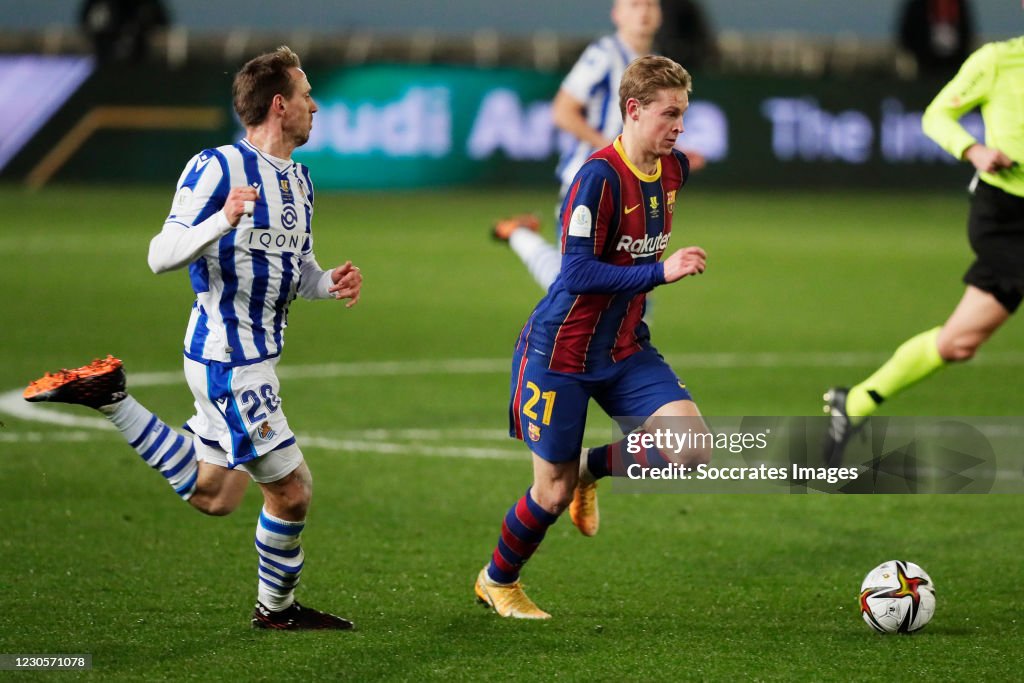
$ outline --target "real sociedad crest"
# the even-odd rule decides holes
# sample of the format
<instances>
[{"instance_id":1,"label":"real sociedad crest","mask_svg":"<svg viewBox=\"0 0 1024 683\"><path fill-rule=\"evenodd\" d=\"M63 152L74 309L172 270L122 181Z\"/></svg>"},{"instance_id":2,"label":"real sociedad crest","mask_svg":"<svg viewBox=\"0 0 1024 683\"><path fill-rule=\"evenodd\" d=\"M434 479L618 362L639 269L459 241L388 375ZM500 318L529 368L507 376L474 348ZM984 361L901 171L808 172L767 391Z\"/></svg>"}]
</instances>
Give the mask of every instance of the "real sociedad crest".
<instances>
[{"instance_id":1,"label":"real sociedad crest","mask_svg":"<svg viewBox=\"0 0 1024 683\"><path fill-rule=\"evenodd\" d=\"M263 421L257 429L257 434L260 439L266 441L274 437L276 433L269 424L269 421Z\"/></svg>"}]
</instances>

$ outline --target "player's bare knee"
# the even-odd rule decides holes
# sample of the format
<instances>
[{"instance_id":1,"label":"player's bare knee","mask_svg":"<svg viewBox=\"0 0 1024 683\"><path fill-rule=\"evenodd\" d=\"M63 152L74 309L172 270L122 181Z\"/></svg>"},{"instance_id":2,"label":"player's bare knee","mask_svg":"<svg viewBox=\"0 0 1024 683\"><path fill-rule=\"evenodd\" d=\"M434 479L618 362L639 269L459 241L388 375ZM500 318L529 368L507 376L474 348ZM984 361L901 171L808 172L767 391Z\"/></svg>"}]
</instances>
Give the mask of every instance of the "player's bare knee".
<instances>
[{"instance_id":1,"label":"player's bare knee","mask_svg":"<svg viewBox=\"0 0 1024 683\"><path fill-rule=\"evenodd\" d=\"M211 488L204 489L198 488L188 500L189 504L201 513L211 516L225 516L233 512L239 505L241 497L230 495L223 487Z\"/></svg>"},{"instance_id":2,"label":"player's bare knee","mask_svg":"<svg viewBox=\"0 0 1024 683\"><path fill-rule=\"evenodd\" d=\"M712 456L712 450L711 443L714 436L708 433L706 439L687 449L685 449L672 459L690 468L694 468L700 465L706 465L710 463Z\"/></svg>"},{"instance_id":3,"label":"player's bare knee","mask_svg":"<svg viewBox=\"0 0 1024 683\"><path fill-rule=\"evenodd\" d=\"M295 481L292 486L288 487L278 499L278 503L280 507L282 514L286 519L296 520L305 518L311 499L311 493L310 488L306 486L300 481Z\"/></svg>"},{"instance_id":4,"label":"player's bare knee","mask_svg":"<svg viewBox=\"0 0 1024 683\"><path fill-rule=\"evenodd\" d=\"M202 511L208 515L217 517L226 516L232 513L236 509L234 506L228 505L218 501L215 501Z\"/></svg>"},{"instance_id":5,"label":"player's bare knee","mask_svg":"<svg viewBox=\"0 0 1024 683\"><path fill-rule=\"evenodd\" d=\"M237 507L237 504L216 497L200 496L193 495L188 501L191 505L204 514L217 517L230 515Z\"/></svg>"},{"instance_id":6,"label":"player's bare knee","mask_svg":"<svg viewBox=\"0 0 1024 683\"><path fill-rule=\"evenodd\" d=\"M188 501L193 507L204 514L212 516L225 516L237 509L242 500L249 481L248 475L241 471L229 469L201 460L194 492Z\"/></svg>"},{"instance_id":7,"label":"player's bare knee","mask_svg":"<svg viewBox=\"0 0 1024 683\"><path fill-rule=\"evenodd\" d=\"M575 480L570 486L568 482L556 482L550 485L540 489L535 488L531 490L531 495L537 504L546 511L554 515L558 515L567 509L573 498L575 487Z\"/></svg>"},{"instance_id":8,"label":"player's bare knee","mask_svg":"<svg viewBox=\"0 0 1024 683\"><path fill-rule=\"evenodd\" d=\"M271 495L265 495L265 501L268 512L277 517L290 521L300 521L305 519L309 506L310 498L301 491L295 488L291 489L278 491Z\"/></svg>"},{"instance_id":9,"label":"player's bare knee","mask_svg":"<svg viewBox=\"0 0 1024 683\"><path fill-rule=\"evenodd\" d=\"M313 487L313 480L311 472L305 462L303 462L293 471L297 484L304 490L307 502L311 499Z\"/></svg>"},{"instance_id":10,"label":"player's bare knee","mask_svg":"<svg viewBox=\"0 0 1024 683\"><path fill-rule=\"evenodd\" d=\"M953 336L940 335L936 343L940 357L947 362L962 362L967 361L974 357L985 339L980 335L967 333Z\"/></svg>"},{"instance_id":11,"label":"player's bare knee","mask_svg":"<svg viewBox=\"0 0 1024 683\"><path fill-rule=\"evenodd\" d=\"M711 461L714 440L714 436L702 423L698 426L691 426L684 432L675 431L667 442L673 445L668 449L658 449L661 456L668 462L694 468L699 465L707 464Z\"/></svg>"},{"instance_id":12,"label":"player's bare knee","mask_svg":"<svg viewBox=\"0 0 1024 683\"><path fill-rule=\"evenodd\" d=\"M546 505L542 505L546 511L554 515L559 515L567 509L572 501L573 497L573 491L563 491L556 497L550 499Z\"/></svg>"},{"instance_id":13,"label":"player's bare knee","mask_svg":"<svg viewBox=\"0 0 1024 683\"><path fill-rule=\"evenodd\" d=\"M952 357L946 359L955 362L964 362L973 358L979 346L963 346L955 349Z\"/></svg>"},{"instance_id":14,"label":"player's bare knee","mask_svg":"<svg viewBox=\"0 0 1024 683\"><path fill-rule=\"evenodd\" d=\"M290 521L298 521L305 518L311 500L312 490L312 477L304 461L293 471L280 480L263 486L265 500L269 512L274 515Z\"/></svg>"},{"instance_id":15,"label":"player's bare knee","mask_svg":"<svg viewBox=\"0 0 1024 683\"><path fill-rule=\"evenodd\" d=\"M311 473L304 461L293 473L294 477L294 483L293 502L296 507L301 507L304 515L311 501L313 486L313 482Z\"/></svg>"},{"instance_id":16,"label":"player's bare knee","mask_svg":"<svg viewBox=\"0 0 1024 683\"><path fill-rule=\"evenodd\" d=\"M695 467L699 465L706 465L710 463L712 459L712 450L711 446L702 446L692 451L689 464L691 467Z\"/></svg>"}]
</instances>

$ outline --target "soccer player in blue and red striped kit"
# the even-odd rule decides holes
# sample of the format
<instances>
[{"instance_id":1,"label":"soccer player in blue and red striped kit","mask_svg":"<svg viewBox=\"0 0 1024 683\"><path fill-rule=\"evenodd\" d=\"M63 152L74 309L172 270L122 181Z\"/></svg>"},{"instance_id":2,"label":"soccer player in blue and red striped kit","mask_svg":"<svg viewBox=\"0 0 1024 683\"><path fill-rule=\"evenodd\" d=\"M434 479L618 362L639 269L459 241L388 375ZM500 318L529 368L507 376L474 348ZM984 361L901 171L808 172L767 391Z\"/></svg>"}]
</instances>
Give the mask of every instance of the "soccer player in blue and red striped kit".
<instances>
[{"instance_id":1,"label":"soccer player in blue and red striped kit","mask_svg":"<svg viewBox=\"0 0 1024 683\"><path fill-rule=\"evenodd\" d=\"M533 454L533 486L507 511L491 562L480 571L475 587L477 598L505 617L544 619L551 617L530 600L519 583L520 570L542 541L547 530L568 506L575 525L587 536L597 532L596 480L623 473L627 454L621 443L581 451L589 399L593 399L625 429L678 430L682 423L691 434L709 433L689 392L653 346L643 317L646 293L660 285L673 283L705 271L706 253L697 246L682 248L660 262L669 240L678 192L686 182L690 167L686 155L674 149L689 102L691 79L686 69L666 57L648 56L633 61L623 74L618 97L624 125L621 137L591 156L576 175L561 208L563 268L523 328L513 356L510 407L510 434L528 444ZM693 466L710 460L710 448L697 447L670 454L651 449L634 457L641 466L662 466L669 461Z\"/></svg>"}]
</instances>

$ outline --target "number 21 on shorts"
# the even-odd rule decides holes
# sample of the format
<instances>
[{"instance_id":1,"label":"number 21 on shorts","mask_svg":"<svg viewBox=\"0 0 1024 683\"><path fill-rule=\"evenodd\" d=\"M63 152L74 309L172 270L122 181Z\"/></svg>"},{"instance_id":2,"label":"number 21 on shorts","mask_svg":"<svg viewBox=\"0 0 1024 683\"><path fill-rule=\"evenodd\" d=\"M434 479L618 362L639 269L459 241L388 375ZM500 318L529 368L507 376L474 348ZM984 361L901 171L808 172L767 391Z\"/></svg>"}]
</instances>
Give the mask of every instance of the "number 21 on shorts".
<instances>
[{"instance_id":1,"label":"number 21 on shorts","mask_svg":"<svg viewBox=\"0 0 1024 683\"><path fill-rule=\"evenodd\" d=\"M538 421L538 414L535 410L539 402L543 402L543 414L539 421L545 426L549 425L556 397L556 392L552 390L544 392L532 381L527 381L526 387L528 395L522 407L522 413L531 420Z\"/></svg>"}]
</instances>

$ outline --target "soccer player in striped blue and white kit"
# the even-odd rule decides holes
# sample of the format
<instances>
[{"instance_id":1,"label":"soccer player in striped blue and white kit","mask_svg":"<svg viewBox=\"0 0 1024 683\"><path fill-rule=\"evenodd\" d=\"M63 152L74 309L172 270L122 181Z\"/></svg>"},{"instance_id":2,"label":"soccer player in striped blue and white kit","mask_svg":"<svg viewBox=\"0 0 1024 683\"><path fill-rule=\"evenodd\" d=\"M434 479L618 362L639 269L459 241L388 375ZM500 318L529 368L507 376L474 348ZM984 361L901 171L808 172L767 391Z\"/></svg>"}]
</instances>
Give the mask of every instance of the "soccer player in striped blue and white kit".
<instances>
[{"instance_id":1,"label":"soccer player in striped blue and white kit","mask_svg":"<svg viewBox=\"0 0 1024 683\"><path fill-rule=\"evenodd\" d=\"M312 221L314 193L308 170L291 159L292 152L308 140L317 106L297 55L285 46L247 62L236 75L233 86L234 105L247 135L237 143L203 151L189 160L179 180L171 211L160 233L150 242L149 265L156 274L186 267L196 296L184 340L185 376L195 400L196 414L186 423L191 439L177 433L125 392L125 376L120 361L111 357L82 368L47 375L26 388L26 400L78 403L101 410L150 466L162 473L179 496L204 513L225 516L239 505L250 478L260 485L265 501L256 526L255 544L258 556L258 601L251 620L254 628L285 629L352 629L351 621L300 605L293 596L305 561L300 541L311 496L312 478L283 412L275 369L282 347L289 306L294 298L347 300L349 308L358 301L362 283L360 271L349 262L328 271L321 270L313 253Z\"/></svg>"},{"instance_id":2,"label":"soccer player in striped blue and white kit","mask_svg":"<svg viewBox=\"0 0 1024 683\"><path fill-rule=\"evenodd\" d=\"M577 171L593 152L608 145L622 132L622 122L618 100L618 89L625 67L637 57L650 54L655 35L662 23L661 0L613 0L611 17L617 32L600 38L588 45L561 84L552 104L552 117L557 127L572 136L573 143L563 151L556 169L556 176L560 183L559 208ZM506 241L539 285L547 292L557 276L561 265L561 253L558 245L550 243L538 234L540 223L536 216L525 214L496 222L492 233L495 238ZM703 155L693 150L684 150L691 162L691 170L698 170L706 164ZM561 225L556 222L556 243L561 241Z\"/></svg>"},{"instance_id":3,"label":"soccer player in striped blue and white kit","mask_svg":"<svg viewBox=\"0 0 1024 683\"><path fill-rule=\"evenodd\" d=\"M622 135L612 144L594 153L577 174L562 206L562 266L560 274L525 324L513 355L509 413L511 435L525 442L532 452L533 484L505 515L498 543L474 585L478 599L506 618L545 619L550 616L531 601L519 584L519 573L564 509L569 508L574 523L588 536L595 532L596 498L592 498L591 511L572 509L601 477L623 475L632 464L642 468L663 467L670 463L694 467L711 459L710 434L691 395L655 349L643 317L647 293L657 286L673 283L705 271L706 253L697 246L680 249L661 261L668 244L678 194L689 174L688 157L674 149L689 103L690 75L678 64L664 57L648 56L635 60L623 75L618 101L625 121ZM688 445L669 452L655 448L640 450L628 466L623 442L582 450L588 405L592 398L627 431L639 428L651 434L689 433Z\"/></svg>"},{"instance_id":4,"label":"soccer player in striped blue and white kit","mask_svg":"<svg viewBox=\"0 0 1024 683\"><path fill-rule=\"evenodd\" d=\"M622 117L619 109L618 90L624 69L637 57L650 54L654 38L662 22L660 0L612 0L611 19L617 31L613 34L604 36L589 44L562 82L552 104L552 116L557 127L572 136L574 143L562 152L555 174L560 183L559 204L563 200L578 170L593 152L610 144L622 130ZM561 265L561 250L536 233L540 224L533 216L519 216L498 222L494 231L495 237L506 240L540 286L547 291L557 276Z\"/></svg>"}]
</instances>

